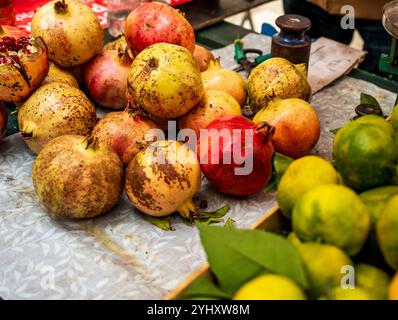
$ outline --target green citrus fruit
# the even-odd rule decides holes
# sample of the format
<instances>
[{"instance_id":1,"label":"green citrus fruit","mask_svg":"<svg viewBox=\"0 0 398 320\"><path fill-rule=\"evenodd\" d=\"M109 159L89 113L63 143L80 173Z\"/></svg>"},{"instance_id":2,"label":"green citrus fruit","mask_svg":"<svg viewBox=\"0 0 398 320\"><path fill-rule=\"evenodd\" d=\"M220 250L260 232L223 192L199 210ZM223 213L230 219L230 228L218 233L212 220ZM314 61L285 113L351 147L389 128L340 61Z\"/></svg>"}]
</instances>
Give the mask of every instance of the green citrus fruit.
<instances>
[{"instance_id":1,"label":"green citrus fruit","mask_svg":"<svg viewBox=\"0 0 398 320\"><path fill-rule=\"evenodd\" d=\"M389 130L382 128L381 124L369 123L365 123L357 120L349 123L339 130L334 140L333 148L334 160L335 165L342 177L344 182L349 186L358 191L362 191L382 185L388 184L393 179L395 172L395 163L397 159L397 149L394 138L391 134Z\"/></svg>"},{"instance_id":2,"label":"green citrus fruit","mask_svg":"<svg viewBox=\"0 0 398 320\"><path fill-rule=\"evenodd\" d=\"M232 299L236 300L305 300L306 297L302 289L292 280L287 277L275 274L267 274L256 277L252 280L248 282L239 289Z\"/></svg>"},{"instance_id":3,"label":"green citrus fruit","mask_svg":"<svg viewBox=\"0 0 398 320\"><path fill-rule=\"evenodd\" d=\"M292 232L288 235L287 240L288 240L296 247L297 247L302 244L301 240L298 238L295 232Z\"/></svg>"},{"instance_id":4,"label":"green citrus fruit","mask_svg":"<svg viewBox=\"0 0 398 320\"><path fill-rule=\"evenodd\" d=\"M372 220L372 224L375 225L382 210L387 202L390 198L398 193L398 186L382 186L377 188L366 191L360 194L361 199L367 207L371 215Z\"/></svg>"},{"instance_id":5,"label":"green citrus fruit","mask_svg":"<svg viewBox=\"0 0 398 320\"><path fill-rule=\"evenodd\" d=\"M377 126L384 131L388 133L392 136L394 135L394 129L393 127L384 117L375 115L368 115L360 117L354 121L356 122L354 123L359 123L376 125Z\"/></svg>"},{"instance_id":6,"label":"green citrus fruit","mask_svg":"<svg viewBox=\"0 0 398 320\"><path fill-rule=\"evenodd\" d=\"M366 264L362 263L355 266L355 286L365 289L368 291L374 300L383 300L387 299L388 295L388 291L390 280L390 276L383 271L373 266Z\"/></svg>"},{"instance_id":7,"label":"green citrus fruit","mask_svg":"<svg viewBox=\"0 0 398 320\"><path fill-rule=\"evenodd\" d=\"M356 254L360 251L368 236L370 228L370 215L366 207L355 192L345 186L337 185L322 185L314 188L306 193L298 202L294 208L292 215L292 221L293 229L301 240L306 241L319 241L335 245L341 248L352 256Z\"/></svg>"},{"instance_id":8,"label":"green citrus fruit","mask_svg":"<svg viewBox=\"0 0 398 320\"><path fill-rule=\"evenodd\" d=\"M357 287L355 288L348 288L336 287L331 290L329 297L333 300L373 300L371 294L366 289Z\"/></svg>"},{"instance_id":9,"label":"green citrus fruit","mask_svg":"<svg viewBox=\"0 0 398 320\"><path fill-rule=\"evenodd\" d=\"M343 267L349 265L353 265L352 261L346 253L337 247L331 245L312 242L307 242L298 246L298 249L308 275L311 291L314 297L318 297L328 292L332 288L341 284L341 281L344 275Z\"/></svg>"},{"instance_id":10,"label":"green citrus fruit","mask_svg":"<svg viewBox=\"0 0 398 320\"><path fill-rule=\"evenodd\" d=\"M313 156L306 156L296 160L289 165L281 179L281 180L278 186L277 200L281 210L284 215L289 218L291 217L291 213L295 204L303 194L304 194L309 190L318 185L327 184L338 184L340 180L337 172L329 162L319 157Z\"/></svg>"},{"instance_id":11,"label":"green citrus fruit","mask_svg":"<svg viewBox=\"0 0 398 320\"><path fill-rule=\"evenodd\" d=\"M392 125L395 131L398 131L398 106L396 106L392 111L391 115L390 116L390 122Z\"/></svg>"},{"instance_id":12,"label":"green citrus fruit","mask_svg":"<svg viewBox=\"0 0 398 320\"><path fill-rule=\"evenodd\" d=\"M379 246L386 261L394 270L398 270L398 196L394 196L389 200L384 208L383 208L376 226L376 233Z\"/></svg>"}]
</instances>

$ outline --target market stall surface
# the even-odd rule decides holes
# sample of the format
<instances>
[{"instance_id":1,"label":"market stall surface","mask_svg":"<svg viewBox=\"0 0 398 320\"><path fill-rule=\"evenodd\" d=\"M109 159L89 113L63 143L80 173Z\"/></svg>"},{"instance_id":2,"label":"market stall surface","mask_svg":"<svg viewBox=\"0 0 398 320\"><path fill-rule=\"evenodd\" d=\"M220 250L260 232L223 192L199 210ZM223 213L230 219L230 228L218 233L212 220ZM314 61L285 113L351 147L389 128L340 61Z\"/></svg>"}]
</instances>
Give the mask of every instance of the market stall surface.
<instances>
[{"instance_id":1,"label":"market stall surface","mask_svg":"<svg viewBox=\"0 0 398 320\"><path fill-rule=\"evenodd\" d=\"M95 219L79 221L50 216L39 203L33 189L31 178L31 169L35 156L29 152L18 133L5 139L0 146L0 239L0 296L4 299L160 299L206 260L196 228L187 225L176 215L172 220L175 231L162 231L145 220L123 196L121 203L108 213ZM352 117L361 92L371 94L379 100L386 114L392 109L395 99L395 94L364 81L345 77L312 97L312 104L320 116L322 128L321 139L312 153L331 159L333 134L329 130L340 127ZM226 218L231 217L237 227L248 228L276 204L274 194L261 193L246 199L238 199L218 194L205 181L196 199L207 199L210 211L226 204L232 206ZM244 39L247 47L257 47L267 51L271 40L263 36L251 34ZM213 51L221 60L225 67L232 68L236 66L233 60L233 47Z\"/></svg>"}]
</instances>

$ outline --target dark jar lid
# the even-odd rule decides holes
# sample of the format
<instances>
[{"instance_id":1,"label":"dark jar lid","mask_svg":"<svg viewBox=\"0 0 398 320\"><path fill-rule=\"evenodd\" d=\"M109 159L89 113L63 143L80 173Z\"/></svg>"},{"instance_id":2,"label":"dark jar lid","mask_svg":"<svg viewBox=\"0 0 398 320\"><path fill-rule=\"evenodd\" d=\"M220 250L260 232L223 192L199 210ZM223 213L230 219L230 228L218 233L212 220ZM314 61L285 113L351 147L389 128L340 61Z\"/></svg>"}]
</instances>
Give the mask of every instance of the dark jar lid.
<instances>
[{"instance_id":1,"label":"dark jar lid","mask_svg":"<svg viewBox=\"0 0 398 320\"><path fill-rule=\"evenodd\" d=\"M275 24L281 29L288 32L294 32L301 33L307 31L311 28L311 21L307 18L303 16L299 15L291 14L287 14L277 18Z\"/></svg>"}]
</instances>

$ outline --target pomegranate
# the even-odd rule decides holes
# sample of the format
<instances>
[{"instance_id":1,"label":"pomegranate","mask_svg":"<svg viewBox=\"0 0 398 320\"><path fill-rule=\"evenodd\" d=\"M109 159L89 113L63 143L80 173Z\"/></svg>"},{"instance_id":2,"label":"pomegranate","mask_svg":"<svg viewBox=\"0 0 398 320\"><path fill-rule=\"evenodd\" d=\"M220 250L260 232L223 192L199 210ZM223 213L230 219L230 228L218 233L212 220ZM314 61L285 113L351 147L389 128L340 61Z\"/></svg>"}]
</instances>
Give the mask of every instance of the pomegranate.
<instances>
[{"instance_id":1,"label":"pomegranate","mask_svg":"<svg viewBox=\"0 0 398 320\"><path fill-rule=\"evenodd\" d=\"M295 98L287 99L277 99L269 102L267 107L259 111L254 117L253 122L258 123L263 121L267 122L275 127L276 131L271 141L276 151L295 159L308 154L317 142L320 136L320 122L316 112L309 103L303 100Z\"/></svg>"},{"instance_id":2,"label":"pomegranate","mask_svg":"<svg viewBox=\"0 0 398 320\"><path fill-rule=\"evenodd\" d=\"M206 71L208 68L209 64L211 60L214 60L214 57L212 53L207 49L199 45L195 45L195 48L193 54L201 72Z\"/></svg>"},{"instance_id":3,"label":"pomegranate","mask_svg":"<svg viewBox=\"0 0 398 320\"><path fill-rule=\"evenodd\" d=\"M132 62L126 50L124 50L120 46L118 50L104 50L90 61L84 69L84 80L89 92L91 98L101 106L117 110L124 109L127 105L127 100L126 96L127 88L127 77Z\"/></svg>"},{"instance_id":4,"label":"pomegranate","mask_svg":"<svg viewBox=\"0 0 398 320\"><path fill-rule=\"evenodd\" d=\"M270 141L274 133L274 128L270 125L264 122L257 125L243 116L234 116L230 117L225 117L214 121L207 126L207 131L202 131L198 141L198 156L200 160L202 170L209 181L220 192L232 195L241 196L249 196L256 193L265 187L270 177L271 171L271 163L274 150Z\"/></svg>"},{"instance_id":5,"label":"pomegranate","mask_svg":"<svg viewBox=\"0 0 398 320\"><path fill-rule=\"evenodd\" d=\"M46 44L40 37L35 39L24 37L17 39L7 36L0 38L0 101L16 103L24 100L41 84L48 72L48 56Z\"/></svg>"},{"instance_id":6,"label":"pomegranate","mask_svg":"<svg viewBox=\"0 0 398 320\"><path fill-rule=\"evenodd\" d=\"M29 34L26 31L13 26L5 25L0 25L0 39L6 36L14 38L18 40L19 39L23 37L29 38Z\"/></svg>"},{"instance_id":7,"label":"pomegranate","mask_svg":"<svg viewBox=\"0 0 398 320\"><path fill-rule=\"evenodd\" d=\"M261 109L267 107L269 101L271 101L276 98L299 98L308 101L311 96L311 88L306 77L306 68L305 64L295 65L283 58L278 58L269 59L258 65L251 73L248 79L248 88L250 95L250 103L252 110L256 113Z\"/></svg>"},{"instance_id":8,"label":"pomegranate","mask_svg":"<svg viewBox=\"0 0 398 320\"><path fill-rule=\"evenodd\" d=\"M58 66L52 62L50 62L49 67L49 71L42 84L44 84L52 82L59 82L67 84L74 87L79 88L78 82L77 81L75 77L68 71Z\"/></svg>"},{"instance_id":9,"label":"pomegranate","mask_svg":"<svg viewBox=\"0 0 398 320\"><path fill-rule=\"evenodd\" d=\"M146 214L157 217L169 215L177 211L185 218L189 218L196 209L191 199L199 190L201 182L201 173L199 163L194 152L186 146L180 142L172 140L162 140L154 143L145 149L139 152L129 164L126 171L126 176L125 189L128 197L134 206L141 211Z\"/></svg>"},{"instance_id":10,"label":"pomegranate","mask_svg":"<svg viewBox=\"0 0 398 320\"><path fill-rule=\"evenodd\" d=\"M234 98L225 92L216 90L207 90L202 101L189 112L183 116L178 120L179 128L182 129L188 128L194 130L198 137L199 135L200 129L205 129L212 121L227 116L242 115L240 106Z\"/></svg>"},{"instance_id":11,"label":"pomegranate","mask_svg":"<svg viewBox=\"0 0 398 320\"><path fill-rule=\"evenodd\" d=\"M222 68L220 62L219 58L216 59L209 62L208 69L201 74L204 87L207 90L218 90L223 91L229 94L234 97L241 107L245 106L247 98L247 92L245 87L245 83L243 79L237 72L227 69Z\"/></svg>"},{"instance_id":12,"label":"pomegranate","mask_svg":"<svg viewBox=\"0 0 398 320\"><path fill-rule=\"evenodd\" d=\"M129 163L139 151L143 149L154 141L155 135L147 136L150 129L159 128L154 122L146 117L133 112L131 109L126 108L123 112L111 112L99 121L92 132L92 136L102 142L112 147L117 153L125 165Z\"/></svg>"},{"instance_id":13,"label":"pomegranate","mask_svg":"<svg viewBox=\"0 0 398 320\"><path fill-rule=\"evenodd\" d=\"M90 7L77 0L60 0L58 1L51 1L39 8L35 13L31 22L31 32L33 37L42 37L46 43L48 47L50 59L59 65L65 67L77 66L86 62L102 50L103 42L103 30L97 17Z\"/></svg>"},{"instance_id":14,"label":"pomegranate","mask_svg":"<svg viewBox=\"0 0 398 320\"><path fill-rule=\"evenodd\" d=\"M117 154L110 148L92 139L77 135L65 135L53 139L42 151L38 156L33 166L32 177L34 188L42 204L52 213L73 218L92 218L108 211L119 201L123 188L123 166Z\"/></svg>"},{"instance_id":15,"label":"pomegranate","mask_svg":"<svg viewBox=\"0 0 398 320\"><path fill-rule=\"evenodd\" d=\"M147 48L135 57L130 69L128 76L128 88L131 100L135 105L140 107L150 114L160 118L170 119L178 117L186 113L194 107L202 98L204 92L199 70L191 53L183 47L166 43L157 43Z\"/></svg>"},{"instance_id":16,"label":"pomegranate","mask_svg":"<svg viewBox=\"0 0 398 320\"><path fill-rule=\"evenodd\" d=\"M39 153L44 146L55 137L68 134L89 135L94 127L97 120L95 110L89 99L85 96L83 92L76 88L63 83L53 82L42 86L18 109L18 122L21 134L28 147L35 153Z\"/></svg>"},{"instance_id":17,"label":"pomegranate","mask_svg":"<svg viewBox=\"0 0 398 320\"><path fill-rule=\"evenodd\" d=\"M7 127L7 113L5 105L0 100L0 141L5 136Z\"/></svg>"},{"instance_id":18,"label":"pomegranate","mask_svg":"<svg viewBox=\"0 0 398 320\"><path fill-rule=\"evenodd\" d=\"M179 11L165 4L158 2L148 2L138 7L130 13L126 20L124 30L127 43L135 55L143 50L153 44L163 42L183 46L192 53L195 47L195 36L193 28Z\"/></svg>"}]
</instances>

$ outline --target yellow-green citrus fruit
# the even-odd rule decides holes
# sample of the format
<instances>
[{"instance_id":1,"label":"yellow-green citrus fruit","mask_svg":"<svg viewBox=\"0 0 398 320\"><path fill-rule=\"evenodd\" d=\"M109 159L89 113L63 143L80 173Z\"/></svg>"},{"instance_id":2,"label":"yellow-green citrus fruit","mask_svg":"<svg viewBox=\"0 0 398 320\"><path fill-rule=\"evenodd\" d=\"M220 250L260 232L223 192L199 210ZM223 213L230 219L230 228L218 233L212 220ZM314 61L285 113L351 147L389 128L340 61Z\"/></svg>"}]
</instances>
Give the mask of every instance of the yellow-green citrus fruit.
<instances>
[{"instance_id":1,"label":"yellow-green citrus fruit","mask_svg":"<svg viewBox=\"0 0 398 320\"><path fill-rule=\"evenodd\" d=\"M367 290L372 298L376 300L383 300L387 299L388 295L388 291L390 280L390 276L383 271L373 266L366 264L362 263L355 266L355 286L362 288Z\"/></svg>"},{"instance_id":2,"label":"yellow-green citrus fruit","mask_svg":"<svg viewBox=\"0 0 398 320\"><path fill-rule=\"evenodd\" d=\"M396 105L392 111L391 115L390 116L390 122L392 125L395 131L398 131L398 108Z\"/></svg>"},{"instance_id":3,"label":"yellow-green citrus fruit","mask_svg":"<svg viewBox=\"0 0 398 320\"><path fill-rule=\"evenodd\" d=\"M278 187L277 200L282 213L289 218L291 217L291 213L296 202L309 190L316 186L324 184L339 184L339 176L337 172L329 162L319 157L313 156L306 156L296 160L290 164L282 177Z\"/></svg>"},{"instance_id":4,"label":"yellow-green citrus fruit","mask_svg":"<svg viewBox=\"0 0 398 320\"><path fill-rule=\"evenodd\" d=\"M394 176L395 165L397 158L397 148L394 137L389 129L384 128L389 126L388 122L378 117L377 124L374 119L364 123L366 119L353 121L347 124L339 130L334 140L333 148L334 162L345 183L350 187L358 191L363 191L390 183ZM384 125L379 124L384 121Z\"/></svg>"},{"instance_id":5,"label":"yellow-green citrus fruit","mask_svg":"<svg viewBox=\"0 0 398 320\"><path fill-rule=\"evenodd\" d=\"M298 246L298 249L308 275L312 296L318 297L327 293L333 287L341 285L341 282L344 276L344 267L354 265L347 254L337 247L330 245L311 242L307 242Z\"/></svg>"},{"instance_id":6,"label":"yellow-green citrus fruit","mask_svg":"<svg viewBox=\"0 0 398 320\"><path fill-rule=\"evenodd\" d=\"M330 295L329 295L331 300L373 300L371 294L366 289L357 287L355 288L348 288L336 287L331 290Z\"/></svg>"},{"instance_id":7,"label":"yellow-green citrus fruit","mask_svg":"<svg viewBox=\"0 0 398 320\"><path fill-rule=\"evenodd\" d=\"M363 192L359 195L361 199L367 207L371 215L372 220L372 224L375 225L382 210L390 198L398 194L398 186L383 186Z\"/></svg>"},{"instance_id":8,"label":"yellow-green citrus fruit","mask_svg":"<svg viewBox=\"0 0 398 320\"><path fill-rule=\"evenodd\" d=\"M359 123L376 125L377 126L384 131L390 134L390 135L394 135L394 129L393 127L384 117L375 115L368 115L357 118L354 123Z\"/></svg>"},{"instance_id":9,"label":"yellow-green citrus fruit","mask_svg":"<svg viewBox=\"0 0 398 320\"><path fill-rule=\"evenodd\" d=\"M345 251L351 256L355 255L360 251L368 236L370 228L370 215L366 207L355 192L345 186L337 185L322 185L314 188L306 193L297 203L293 210L292 217L292 221L293 229L301 240L306 241L320 241L334 245L339 247Z\"/></svg>"},{"instance_id":10,"label":"yellow-green citrus fruit","mask_svg":"<svg viewBox=\"0 0 398 320\"><path fill-rule=\"evenodd\" d=\"M388 202L382 211L379 217L376 227L376 233L379 246L387 263L395 270L398 270L398 204L398 196L393 196Z\"/></svg>"},{"instance_id":11,"label":"yellow-green citrus fruit","mask_svg":"<svg viewBox=\"0 0 398 320\"><path fill-rule=\"evenodd\" d=\"M233 298L235 300L305 300L306 297L302 289L292 280L287 277L281 275L273 274L265 274L267 275L262 275L250 281L241 287L236 293Z\"/></svg>"},{"instance_id":12,"label":"yellow-green citrus fruit","mask_svg":"<svg viewBox=\"0 0 398 320\"><path fill-rule=\"evenodd\" d=\"M288 235L287 240L288 240L296 247L297 247L302 244L302 242L297 236L295 232L292 232Z\"/></svg>"}]
</instances>

